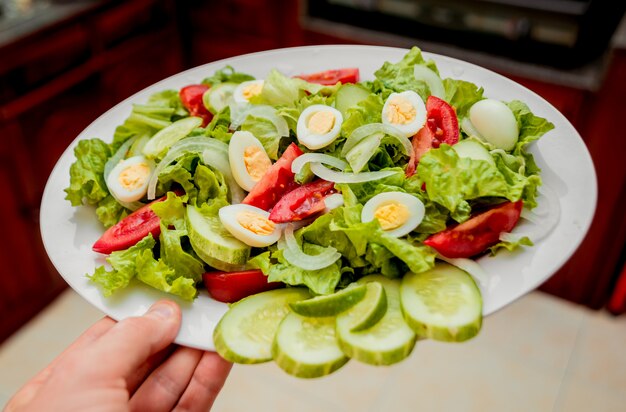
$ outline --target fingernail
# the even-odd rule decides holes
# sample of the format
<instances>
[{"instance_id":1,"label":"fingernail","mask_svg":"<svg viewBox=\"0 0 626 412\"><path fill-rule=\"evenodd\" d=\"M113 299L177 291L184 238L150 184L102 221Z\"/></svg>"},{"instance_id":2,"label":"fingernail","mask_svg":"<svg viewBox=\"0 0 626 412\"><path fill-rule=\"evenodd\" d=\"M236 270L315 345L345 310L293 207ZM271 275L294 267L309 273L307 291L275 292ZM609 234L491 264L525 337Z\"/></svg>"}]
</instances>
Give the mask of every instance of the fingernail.
<instances>
[{"instance_id":1,"label":"fingernail","mask_svg":"<svg viewBox=\"0 0 626 412\"><path fill-rule=\"evenodd\" d=\"M174 312L173 305L166 302L159 301L152 305L147 314L149 315L158 317L162 319L167 319L173 316Z\"/></svg>"}]
</instances>

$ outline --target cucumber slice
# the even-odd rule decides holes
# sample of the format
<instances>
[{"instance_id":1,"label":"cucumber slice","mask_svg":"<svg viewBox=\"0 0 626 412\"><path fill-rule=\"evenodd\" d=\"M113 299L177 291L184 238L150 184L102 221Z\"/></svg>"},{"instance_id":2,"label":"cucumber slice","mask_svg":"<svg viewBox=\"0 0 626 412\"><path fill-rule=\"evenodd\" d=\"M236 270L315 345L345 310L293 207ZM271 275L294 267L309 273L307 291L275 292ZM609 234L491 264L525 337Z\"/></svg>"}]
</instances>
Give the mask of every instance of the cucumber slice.
<instances>
[{"instance_id":1,"label":"cucumber slice","mask_svg":"<svg viewBox=\"0 0 626 412\"><path fill-rule=\"evenodd\" d=\"M175 143L190 134L192 130L200 126L203 121L201 118L192 116L181 119L158 131L145 145L142 150L144 155L149 158L155 158L159 156L168 149Z\"/></svg>"},{"instance_id":2,"label":"cucumber slice","mask_svg":"<svg viewBox=\"0 0 626 412\"><path fill-rule=\"evenodd\" d=\"M285 316L279 326L273 343L272 352L273 357L278 366L290 374L302 378L315 378L330 374L345 364L349 359L342 351L337 342L335 335L335 317L305 317L292 312Z\"/></svg>"},{"instance_id":3,"label":"cucumber slice","mask_svg":"<svg viewBox=\"0 0 626 412\"><path fill-rule=\"evenodd\" d=\"M358 103L369 97L370 91L356 84L343 84L336 93L335 108L340 111L345 121L347 117L347 112L349 108L357 106Z\"/></svg>"},{"instance_id":4,"label":"cucumber slice","mask_svg":"<svg viewBox=\"0 0 626 412\"><path fill-rule=\"evenodd\" d=\"M365 330L375 325L378 321L382 319L386 312L388 304L385 289L379 282L370 282L365 285L367 289L365 296L361 301L354 306L349 315L352 321L350 332L356 332Z\"/></svg>"},{"instance_id":5,"label":"cucumber slice","mask_svg":"<svg viewBox=\"0 0 626 412\"><path fill-rule=\"evenodd\" d=\"M366 137L360 141L346 154L345 158L349 163L354 173L359 173L369 161L374 154L377 148L379 147L384 135L383 133L376 133Z\"/></svg>"},{"instance_id":6,"label":"cucumber slice","mask_svg":"<svg viewBox=\"0 0 626 412\"><path fill-rule=\"evenodd\" d=\"M228 82L224 82L211 87L203 95L203 104L211 113L215 114L220 112L227 106L234 101L233 96L234 91L238 85L237 83Z\"/></svg>"},{"instance_id":7,"label":"cucumber slice","mask_svg":"<svg viewBox=\"0 0 626 412\"><path fill-rule=\"evenodd\" d=\"M426 66L418 64L414 66L414 75L416 79L424 82L429 86L430 94L445 100L445 90L443 82L438 74Z\"/></svg>"},{"instance_id":8,"label":"cucumber slice","mask_svg":"<svg viewBox=\"0 0 626 412\"><path fill-rule=\"evenodd\" d=\"M366 330L356 332L350 331L354 326L354 320L351 315L352 309L339 315L336 320L337 336L340 347L347 356L372 365L389 365L403 360L411 353L416 341L416 335L404 320L400 305L400 281L396 279L390 279L380 275L370 275L360 279L357 283L378 282L384 287L387 299L387 309L382 319Z\"/></svg>"},{"instance_id":9,"label":"cucumber slice","mask_svg":"<svg viewBox=\"0 0 626 412\"><path fill-rule=\"evenodd\" d=\"M318 296L307 300L296 302L290 304L291 309L296 313L303 316L314 317L320 317L335 316L353 306L365 297L367 289L365 284L352 287L348 287L335 293L328 295Z\"/></svg>"},{"instance_id":10,"label":"cucumber slice","mask_svg":"<svg viewBox=\"0 0 626 412\"><path fill-rule=\"evenodd\" d=\"M493 158L486 148L481 144L473 140L462 140L453 145L452 147L461 158L469 158L475 160L482 160L486 161L495 166L495 162Z\"/></svg>"},{"instance_id":11,"label":"cucumber slice","mask_svg":"<svg viewBox=\"0 0 626 412\"><path fill-rule=\"evenodd\" d=\"M478 334L482 324L482 299L481 294L474 280L467 272L446 263L436 263L435 267L428 271L417 274L409 273L403 277L400 291L402 307L406 320L416 332L418 336L441 341L456 342L466 341Z\"/></svg>"},{"instance_id":12,"label":"cucumber slice","mask_svg":"<svg viewBox=\"0 0 626 412\"><path fill-rule=\"evenodd\" d=\"M272 345L279 325L282 320L290 311L288 306L290 302L308 298L310 294L306 288L287 288L268 291L249 296L232 305L219 322L214 331L213 337L216 350L223 358L231 362L248 364L266 362L272 360Z\"/></svg>"},{"instance_id":13,"label":"cucumber slice","mask_svg":"<svg viewBox=\"0 0 626 412\"><path fill-rule=\"evenodd\" d=\"M223 226L218 216L208 216L202 213L195 207L190 205L186 208L187 226L190 243L197 255L208 264L218 269L230 271L234 270L241 270L244 266L249 258L251 248L231 235Z\"/></svg>"}]
</instances>

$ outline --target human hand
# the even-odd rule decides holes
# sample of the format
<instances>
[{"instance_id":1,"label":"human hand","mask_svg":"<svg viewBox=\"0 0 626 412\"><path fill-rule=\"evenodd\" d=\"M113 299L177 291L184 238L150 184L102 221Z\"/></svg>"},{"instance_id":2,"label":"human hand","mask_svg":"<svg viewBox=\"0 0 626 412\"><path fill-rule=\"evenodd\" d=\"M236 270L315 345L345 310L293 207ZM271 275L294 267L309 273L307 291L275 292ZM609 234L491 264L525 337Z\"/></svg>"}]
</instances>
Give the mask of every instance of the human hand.
<instances>
[{"instance_id":1,"label":"human hand","mask_svg":"<svg viewBox=\"0 0 626 412\"><path fill-rule=\"evenodd\" d=\"M209 410L222 387L232 365L216 354L172 344L181 325L181 312L179 306L170 301L159 301L152 306L144 316L128 318L117 323L110 318L104 318L89 329L48 366L16 393L6 406L5 412L38 411L118 411L128 410L151 411L167 411L172 410L205 411Z\"/></svg>"}]
</instances>

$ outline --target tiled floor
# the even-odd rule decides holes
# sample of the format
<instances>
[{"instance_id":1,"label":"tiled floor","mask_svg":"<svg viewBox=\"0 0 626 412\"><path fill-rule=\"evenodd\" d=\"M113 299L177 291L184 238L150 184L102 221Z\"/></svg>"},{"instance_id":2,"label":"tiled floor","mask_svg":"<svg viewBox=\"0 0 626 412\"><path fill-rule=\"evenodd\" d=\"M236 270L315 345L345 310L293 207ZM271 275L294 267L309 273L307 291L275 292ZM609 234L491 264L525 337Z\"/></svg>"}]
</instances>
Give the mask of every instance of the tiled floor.
<instances>
[{"instance_id":1,"label":"tiled floor","mask_svg":"<svg viewBox=\"0 0 626 412\"><path fill-rule=\"evenodd\" d=\"M353 361L331 376L315 380L298 380L287 375L271 363L253 366L235 366L212 411L389 411L586 411L626 411L626 316L615 318L600 312L594 312L535 291L486 319L481 334L475 339L464 344L446 344L428 341L418 343L409 359L392 367L372 367ZM89 325L102 316L72 291L68 291L36 319L0 348L0 405L4 405L15 390L48 362Z\"/></svg>"}]
</instances>

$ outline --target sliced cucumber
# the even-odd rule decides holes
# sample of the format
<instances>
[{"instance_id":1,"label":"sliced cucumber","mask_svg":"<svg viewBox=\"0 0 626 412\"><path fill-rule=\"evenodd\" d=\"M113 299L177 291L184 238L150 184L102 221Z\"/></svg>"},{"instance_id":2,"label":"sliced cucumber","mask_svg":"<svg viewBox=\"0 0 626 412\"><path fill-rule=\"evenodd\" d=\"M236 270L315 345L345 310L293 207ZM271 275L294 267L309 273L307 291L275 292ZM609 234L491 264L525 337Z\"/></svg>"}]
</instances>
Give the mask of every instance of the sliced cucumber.
<instances>
[{"instance_id":1,"label":"sliced cucumber","mask_svg":"<svg viewBox=\"0 0 626 412\"><path fill-rule=\"evenodd\" d=\"M380 275L369 275L359 280L358 283L379 282L384 287L387 299L387 309L382 319L366 330L356 332L350 331L354 326L354 317L349 310L339 315L336 320L337 336L339 345L347 356L369 364L378 365L387 365L399 362L410 354L415 344L416 336L414 332L404 320L400 305L400 281L396 279L390 279Z\"/></svg>"},{"instance_id":2,"label":"sliced cucumber","mask_svg":"<svg viewBox=\"0 0 626 412\"><path fill-rule=\"evenodd\" d=\"M223 270L242 269L246 263L249 257L251 248L231 235L223 226L218 216L208 216L202 213L195 207L190 205L186 208L187 226L190 242L194 250L199 257L208 264L215 268Z\"/></svg>"},{"instance_id":3,"label":"sliced cucumber","mask_svg":"<svg viewBox=\"0 0 626 412\"><path fill-rule=\"evenodd\" d=\"M192 130L200 126L203 121L201 118L192 116L181 119L160 130L153 136L150 139L143 148L143 154L149 158L154 158L158 157L175 143L190 134Z\"/></svg>"},{"instance_id":4,"label":"sliced cucumber","mask_svg":"<svg viewBox=\"0 0 626 412\"><path fill-rule=\"evenodd\" d=\"M264 292L247 297L232 305L219 322L214 331L213 336L216 351L225 359L232 362L248 364L266 362L272 360L272 345L279 325L282 320L290 311L288 306L290 302L308 298L310 296L308 290L304 288L287 288Z\"/></svg>"},{"instance_id":5,"label":"sliced cucumber","mask_svg":"<svg viewBox=\"0 0 626 412\"><path fill-rule=\"evenodd\" d=\"M476 141L472 140L462 140L452 146L460 158L469 158L475 160L483 160L488 162L493 165L495 165L495 162L493 158L486 148L481 144Z\"/></svg>"},{"instance_id":6,"label":"sliced cucumber","mask_svg":"<svg viewBox=\"0 0 626 412\"><path fill-rule=\"evenodd\" d=\"M400 289L402 308L407 321L420 337L429 338L440 341L459 342L472 338L479 332L482 322L482 298L479 289L471 276L463 270L445 263L437 263L433 269L418 274L410 273L404 276Z\"/></svg>"},{"instance_id":7,"label":"sliced cucumber","mask_svg":"<svg viewBox=\"0 0 626 412\"><path fill-rule=\"evenodd\" d=\"M351 332L356 332L365 330L375 325L385 315L388 306L385 288L378 282L370 282L365 285L367 289L365 296L350 312L350 317L352 322L349 326Z\"/></svg>"},{"instance_id":8,"label":"sliced cucumber","mask_svg":"<svg viewBox=\"0 0 626 412\"><path fill-rule=\"evenodd\" d=\"M348 109L357 106L358 103L368 98L370 94L370 91L358 85L348 83L350 84L343 84L337 92L335 103L335 108L340 111L345 121L347 114Z\"/></svg>"},{"instance_id":9,"label":"sliced cucumber","mask_svg":"<svg viewBox=\"0 0 626 412\"><path fill-rule=\"evenodd\" d=\"M272 348L272 355L277 365L290 374L302 378L314 378L330 374L345 364L349 359L342 351L335 336L335 317L307 317L291 312L283 319L278 328Z\"/></svg>"},{"instance_id":10,"label":"sliced cucumber","mask_svg":"<svg viewBox=\"0 0 626 412\"><path fill-rule=\"evenodd\" d=\"M357 143L345 156L351 167L354 173L358 173L362 170L379 147L384 135L383 133L376 133L366 137Z\"/></svg>"},{"instance_id":11,"label":"sliced cucumber","mask_svg":"<svg viewBox=\"0 0 626 412\"><path fill-rule=\"evenodd\" d=\"M320 317L335 316L353 306L364 298L367 290L366 285L357 285L353 287L348 287L333 294L318 296L307 300L296 302L290 304L292 310L299 315L311 317Z\"/></svg>"},{"instance_id":12,"label":"sliced cucumber","mask_svg":"<svg viewBox=\"0 0 626 412\"><path fill-rule=\"evenodd\" d=\"M414 66L414 75L416 79L424 82L429 86L430 94L442 99L445 99L445 90L443 82L438 74L426 66L418 64Z\"/></svg>"},{"instance_id":13,"label":"sliced cucumber","mask_svg":"<svg viewBox=\"0 0 626 412\"><path fill-rule=\"evenodd\" d=\"M238 85L237 83L228 82L224 82L211 87L203 95L203 103L206 108L214 114L221 112L224 108L234 101L233 96L234 91Z\"/></svg>"}]
</instances>

